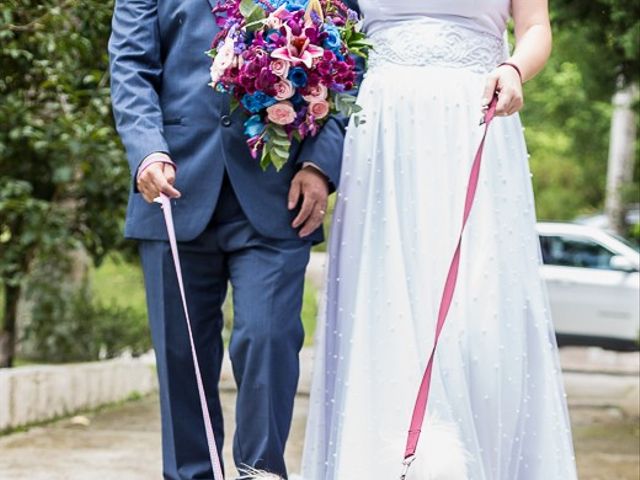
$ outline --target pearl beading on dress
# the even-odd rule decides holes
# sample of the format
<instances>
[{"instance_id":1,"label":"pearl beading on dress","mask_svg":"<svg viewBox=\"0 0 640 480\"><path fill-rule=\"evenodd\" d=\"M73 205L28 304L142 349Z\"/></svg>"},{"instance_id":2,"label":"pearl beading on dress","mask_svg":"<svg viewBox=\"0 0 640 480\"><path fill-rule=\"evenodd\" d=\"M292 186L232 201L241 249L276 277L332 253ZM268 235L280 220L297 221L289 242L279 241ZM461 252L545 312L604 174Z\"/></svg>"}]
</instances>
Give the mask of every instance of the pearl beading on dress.
<instances>
[{"instance_id":1,"label":"pearl beading on dress","mask_svg":"<svg viewBox=\"0 0 640 480\"><path fill-rule=\"evenodd\" d=\"M403 22L375 32L371 36L374 47L370 55L369 68L375 68L390 63L399 65L422 66L432 66L467 69L480 74L488 73L505 59L505 39L486 32L458 25L425 19L424 21Z\"/></svg>"},{"instance_id":2,"label":"pearl beading on dress","mask_svg":"<svg viewBox=\"0 0 640 480\"><path fill-rule=\"evenodd\" d=\"M463 15L450 16L448 22L427 15L434 2L421 0L384 0L386 6L411 5L424 14L418 20L369 24L376 51L359 93L358 103L367 119L363 126L350 125L346 136L340 186L329 247L328 284L316 344L316 361L303 466L304 480L337 480L367 478L398 478L406 431L415 396L432 343L438 303L459 230L467 176L481 129L477 123L486 74L507 56L506 42ZM429 413L457 426L468 457L468 480L577 480L570 430L544 284L539 275L540 255L527 153L519 119L516 115L496 120L487 141L478 194L463 250L458 289L441 342L434 372ZM433 457L448 462L447 457L427 448L413 467L412 479L434 478L419 469L431 467ZM381 0L361 0L361 4L376 8Z\"/></svg>"}]
</instances>

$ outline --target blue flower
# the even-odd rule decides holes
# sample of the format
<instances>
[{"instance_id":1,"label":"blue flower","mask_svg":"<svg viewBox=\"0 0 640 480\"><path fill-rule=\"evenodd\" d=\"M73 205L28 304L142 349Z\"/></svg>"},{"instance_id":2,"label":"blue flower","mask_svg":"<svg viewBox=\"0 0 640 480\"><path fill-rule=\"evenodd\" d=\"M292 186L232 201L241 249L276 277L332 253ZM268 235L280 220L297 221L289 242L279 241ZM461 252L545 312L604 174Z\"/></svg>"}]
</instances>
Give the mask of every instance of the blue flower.
<instances>
[{"instance_id":1,"label":"blue flower","mask_svg":"<svg viewBox=\"0 0 640 480\"><path fill-rule=\"evenodd\" d=\"M342 44L342 41L340 33L338 29L335 25L327 23L325 26L325 31L328 35L324 42L324 47L334 52L334 53L338 53Z\"/></svg>"},{"instance_id":2,"label":"blue flower","mask_svg":"<svg viewBox=\"0 0 640 480\"><path fill-rule=\"evenodd\" d=\"M290 100L294 106L296 108L301 106L305 103L304 99L300 93L296 93Z\"/></svg>"},{"instance_id":3,"label":"blue flower","mask_svg":"<svg viewBox=\"0 0 640 480\"><path fill-rule=\"evenodd\" d=\"M289 75L289 79L295 87L299 88L306 87L308 78L307 74L303 68L299 67L295 67L290 70Z\"/></svg>"},{"instance_id":4,"label":"blue flower","mask_svg":"<svg viewBox=\"0 0 640 480\"><path fill-rule=\"evenodd\" d=\"M308 5L308 0L273 0L271 3L276 9L284 5L287 10L292 12L295 11L306 9Z\"/></svg>"},{"instance_id":5,"label":"blue flower","mask_svg":"<svg viewBox=\"0 0 640 480\"><path fill-rule=\"evenodd\" d=\"M244 124L244 132L247 137L251 138L256 137L263 133L265 126L260 116L261 115L252 115Z\"/></svg>"},{"instance_id":6,"label":"blue flower","mask_svg":"<svg viewBox=\"0 0 640 480\"><path fill-rule=\"evenodd\" d=\"M253 94L247 94L240 100L245 109L252 113L256 113L265 108L275 104L277 101L276 99L267 95L264 92L258 91Z\"/></svg>"}]
</instances>

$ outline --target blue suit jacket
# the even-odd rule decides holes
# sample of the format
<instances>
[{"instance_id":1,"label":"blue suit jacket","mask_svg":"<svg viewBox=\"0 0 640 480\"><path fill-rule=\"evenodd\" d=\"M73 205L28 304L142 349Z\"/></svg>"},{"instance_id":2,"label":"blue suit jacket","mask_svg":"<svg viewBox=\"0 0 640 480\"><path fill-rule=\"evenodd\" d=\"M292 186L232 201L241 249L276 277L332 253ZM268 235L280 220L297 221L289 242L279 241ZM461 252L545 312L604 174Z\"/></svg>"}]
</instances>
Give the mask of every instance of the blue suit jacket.
<instances>
[{"instance_id":1,"label":"blue suit jacket","mask_svg":"<svg viewBox=\"0 0 640 480\"><path fill-rule=\"evenodd\" d=\"M113 20L109 49L111 64L111 92L117 128L126 149L132 175L146 156L154 152L167 152L178 165L176 186L183 196L173 204L178 240L185 241L192 240L204 230L215 209L225 168L244 212L256 230L267 237L279 239L298 238L297 232L290 226L295 214L287 209L287 197L291 179L304 162L311 161L326 173L334 187L338 185L341 165L345 125L344 119L332 117L319 134L294 147L289 161L279 173L273 167L264 172L250 155L243 131L245 115L239 110L229 114L230 97L216 92L208 85L210 60L205 54L217 30L211 10L216 0L117 0ZM150 205L136 192L133 181L124 234L130 238L157 240L167 239L159 205ZM311 240L322 241L322 232L321 228L310 236Z\"/></svg>"}]
</instances>

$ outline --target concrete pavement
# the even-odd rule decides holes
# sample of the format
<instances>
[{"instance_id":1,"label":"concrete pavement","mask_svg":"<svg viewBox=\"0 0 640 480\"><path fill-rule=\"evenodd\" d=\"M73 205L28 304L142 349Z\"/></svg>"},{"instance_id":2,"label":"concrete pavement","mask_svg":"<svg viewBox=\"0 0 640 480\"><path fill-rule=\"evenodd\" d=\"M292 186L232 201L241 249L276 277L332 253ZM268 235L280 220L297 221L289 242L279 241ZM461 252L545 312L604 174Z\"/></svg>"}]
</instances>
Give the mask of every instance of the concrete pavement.
<instances>
[{"instance_id":1,"label":"concrete pavement","mask_svg":"<svg viewBox=\"0 0 640 480\"><path fill-rule=\"evenodd\" d=\"M151 396L80 417L67 419L0 438L0 480L157 480L161 479L160 462L159 415L156 396ZM640 477L638 410L638 370L632 367L638 362L638 354L613 354L582 349L564 349L561 356L563 364L568 371L564 376L569 398L581 480L635 480ZM300 394L297 400L291 439L288 445L287 458L292 472L299 470L306 418L312 350L305 350L303 357L303 371ZM227 432L232 432L234 401L233 383L227 367L223 377L223 398ZM595 355L601 365L608 363L600 357L609 355L612 363L619 365L605 373L602 368L590 370L588 359ZM229 448L225 449L226 464L232 465ZM581 369L573 368L582 365Z\"/></svg>"}]
</instances>

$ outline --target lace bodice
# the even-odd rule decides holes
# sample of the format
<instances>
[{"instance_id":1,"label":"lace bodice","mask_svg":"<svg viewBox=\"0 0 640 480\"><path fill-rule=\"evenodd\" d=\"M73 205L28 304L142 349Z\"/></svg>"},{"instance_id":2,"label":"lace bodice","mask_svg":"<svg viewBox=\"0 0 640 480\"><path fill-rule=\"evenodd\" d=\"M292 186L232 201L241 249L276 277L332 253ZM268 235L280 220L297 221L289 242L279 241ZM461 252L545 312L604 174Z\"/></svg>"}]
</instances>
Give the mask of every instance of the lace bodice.
<instances>
[{"instance_id":1,"label":"lace bodice","mask_svg":"<svg viewBox=\"0 0 640 480\"><path fill-rule=\"evenodd\" d=\"M435 19L425 18L424 19L392 24L386 28L377 30L370 36L375 49L371 52L369 66L372 69L378 66L388 64L424 66L434 66L466 69L481 74L488 73L506 57L506 48L503 38L486 32Z\"/></svg>"},{"instance_id":2,"label":"lace bodice","mask_svg":"<svg viewBox=\"0 0 640 480\"><path fill-rule=\"evenodd\" d=\"M479 73L487 73L504 60L506 53L504 34L509 13L510 0L360 0L359 5L364 17L365 27L374 44L375 48L371 55L370 68L389 63L405 65L436 66L467 69Z\"/></svg>"}]
</instances>

